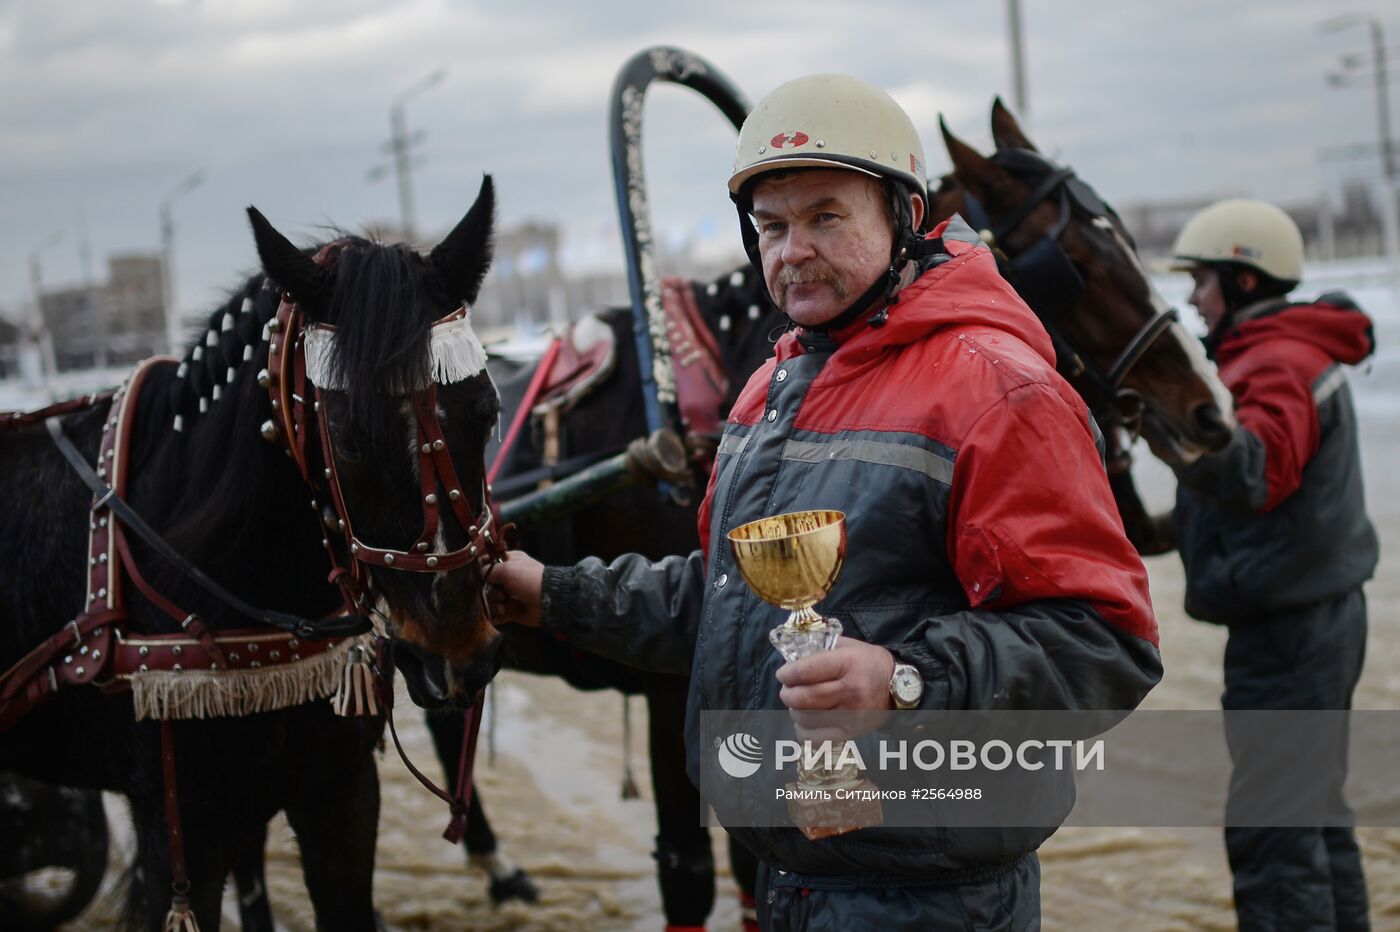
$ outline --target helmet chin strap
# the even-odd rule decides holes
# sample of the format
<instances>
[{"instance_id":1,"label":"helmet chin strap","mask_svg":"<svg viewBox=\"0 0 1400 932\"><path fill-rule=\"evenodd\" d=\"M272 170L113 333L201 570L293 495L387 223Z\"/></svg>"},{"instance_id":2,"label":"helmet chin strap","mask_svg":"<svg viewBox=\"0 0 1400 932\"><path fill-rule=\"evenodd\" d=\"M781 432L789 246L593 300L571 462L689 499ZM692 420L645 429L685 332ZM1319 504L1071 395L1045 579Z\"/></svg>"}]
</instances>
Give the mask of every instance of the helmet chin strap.
<instances>
[{"instance_id":1,"label":"helmet chin strap","mask_svg":"<svg viewBox=\"0 0 1400 932\"><path fill-rule=\"evenodd\" d=\"M820 324L802 326L807 330L826 333L845 328L878 305L879 309L870 319L869 326L880 327L887 321L890 308L897 303L905 268L911 259L920 265L925 258L944 252L941 239L927 240L914 230L911 195L895 182L886 181L895 218L894 226L895 234L888 268L873 281L870 286L836 316ZM734 196L741 223L741 235L747 255L760 280L766 281L758 245L758 234L749 218L748 199ZM770 292L770 299L776 307L777 301Z\"/></svg>"},{"instance_id":2,"label":"helmet chin strap","mask_svg":"<svg viewBox=\"0 0 1400 932\"><path fill-rule=\"evenodd\" d=\"M1217 323L1202 340L1209 358L1213 360L1220 343L1233 324L1240 311L1246 307L1274 295L1262 293L1264 289L1257 284L1251 291L1245 291L1239 283L1240 266L1226 262L1213 263L1213 272L1217 278L1221 294L1226 310Z\"/></svg>"},{"instance_id":3,"label":"helmet chin strap","mask_svg":"<svg viewBox=\"0 0 1400 932\"><path fill-rule=\"evenodd\" d=\"M876 278L870 286L838 315L820 324L804 325L805 329L824 333L842 329L853 323L864 313L870 310L878 303L881 309L870 319L870 326L881 327L887 320L889 307L898 300L897 292L901 281L904 266L908 258L895 257L886 271Z\"/></svg>"}]
</instances>

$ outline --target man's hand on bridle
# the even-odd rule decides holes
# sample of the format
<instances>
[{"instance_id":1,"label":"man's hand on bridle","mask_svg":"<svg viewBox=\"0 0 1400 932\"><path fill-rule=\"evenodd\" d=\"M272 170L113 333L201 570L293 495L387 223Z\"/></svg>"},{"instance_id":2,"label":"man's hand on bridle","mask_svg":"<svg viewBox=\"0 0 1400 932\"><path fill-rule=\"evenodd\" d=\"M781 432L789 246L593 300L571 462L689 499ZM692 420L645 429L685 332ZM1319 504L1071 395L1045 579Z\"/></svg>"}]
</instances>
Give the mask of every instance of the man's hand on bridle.
<instances>
[{"instance_id":1,"label":"man's hand on bridle","mask_svg":"<svg viewBox=\"0 0 1400 932\"><path fill-rule=\"evenodd\" d=\"M544 565L522 551L509 551L503 561L492 566L487 579L485 595L494 623L514 623L529 627L539 627L541 622L541 600Z\"/></svg>"}]
</instances>

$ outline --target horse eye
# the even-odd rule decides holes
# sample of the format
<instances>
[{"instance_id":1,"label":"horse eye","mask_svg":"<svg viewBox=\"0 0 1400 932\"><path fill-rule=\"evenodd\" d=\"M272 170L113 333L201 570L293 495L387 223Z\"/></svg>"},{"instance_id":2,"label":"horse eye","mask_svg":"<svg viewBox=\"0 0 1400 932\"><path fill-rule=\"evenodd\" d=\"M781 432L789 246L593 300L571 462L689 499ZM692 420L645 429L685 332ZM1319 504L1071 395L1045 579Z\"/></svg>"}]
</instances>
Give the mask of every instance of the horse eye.
<instances>
[{"instance_id":1,"label":"horse eye","mask_svg":"<svg viewBox=\"0 0 1400 932\"><path fill-rule=\"evenodd\" d=\"M351 463L359 463L364 456L352 439L345 436L339 429L338 425L333 421L328 424L332 446L337 456L344 461Z\"/></svg>"}]
</instances>

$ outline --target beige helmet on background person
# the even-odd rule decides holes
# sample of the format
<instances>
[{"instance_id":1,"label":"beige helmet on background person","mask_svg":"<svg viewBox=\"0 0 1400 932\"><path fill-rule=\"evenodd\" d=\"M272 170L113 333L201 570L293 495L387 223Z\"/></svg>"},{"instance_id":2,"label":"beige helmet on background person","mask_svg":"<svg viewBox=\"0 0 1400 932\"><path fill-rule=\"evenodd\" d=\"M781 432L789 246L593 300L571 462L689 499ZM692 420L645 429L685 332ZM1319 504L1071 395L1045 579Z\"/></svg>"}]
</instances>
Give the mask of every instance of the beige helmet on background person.
<instances>
[{"instance_id":1,"label":"beige helmet on background person","mask_svg":"<svg viewBox=\"0 0 1400 932\"><path fill-rule=\"evenodd\" d=\"M1303 240L1296 223L1280 208L1262 201L1242 199L1229 199L1212 204L1195 214L1182 229L1173 246L1174 270L1187 271L1195 264L1233 263L1255 269L1279 281L1297 283L1303 277Z\"/></svg>"},{"instance_id":2,"label":"beige helmet on background person","mask_svg":"<svg viewBox=\"0 0 1400 932\"><path fill-rule=\"evenodd\" d=\"M729 190L732 196L741 198L748 183L762 173L793 168L848 168L874 177L894 179L922 196L926 191L924 150L910 117L887 93L854 77L832 74L819 74L796 79L780 86L753 108L741 128Z\"/></svg>"}]
</instances>

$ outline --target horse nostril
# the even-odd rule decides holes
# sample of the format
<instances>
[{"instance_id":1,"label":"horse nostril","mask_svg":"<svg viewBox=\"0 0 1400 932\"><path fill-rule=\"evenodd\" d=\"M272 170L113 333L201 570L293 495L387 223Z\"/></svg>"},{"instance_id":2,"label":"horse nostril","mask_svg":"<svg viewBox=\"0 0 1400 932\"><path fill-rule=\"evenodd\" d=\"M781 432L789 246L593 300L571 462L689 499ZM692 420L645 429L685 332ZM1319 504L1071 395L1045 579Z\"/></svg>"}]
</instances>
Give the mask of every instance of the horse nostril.
<instances>
[{"instance_id":1,"label":"horse nostril","mask_svg":"<svg viewBox=\"0 0 1400 932\"><path fill-rule=\"evenodd\" d=\"M1193 412L1193 424L1199 440L1210 451L1217 451L1225 447L1229 442L1233 432L1218 406L1212 403L1199 405Z\"/></svg>"},{"instance_id":2,"label":"horse nostril","mask_svg":"<svg viewBox=\"0 0 1400 932\"><path fill-rule=\"evenodd\" d=\"M487 661L490 665L493 677L500 670L506 658L504 648L507 640L498 633L490 644L486 647L485 652Z\"/></svg>"},{"instance_id":3,"label":"horse nostril","mask_svg":"<svg viewBox=\"0 0 1400 932\"><path fill-rule=\"evenodd\" d=\"M472 699L485 688L499 671L505 659L505 653L503 648L506 639L498 634L475 654L470 662L462 666L454 666L453 673L457 687L468 700Z\"/></svg>"}]
</instances>

